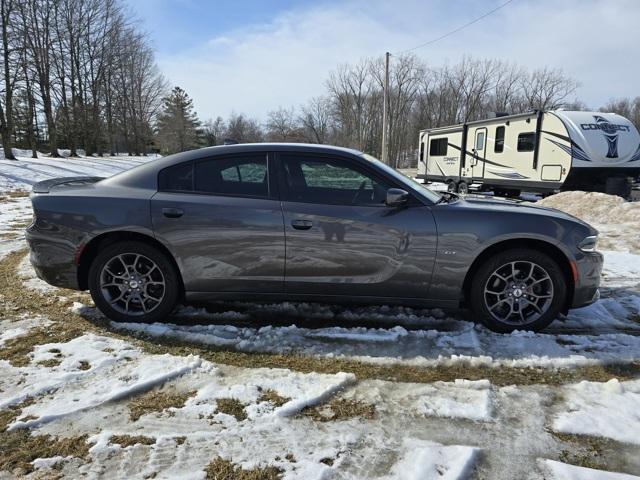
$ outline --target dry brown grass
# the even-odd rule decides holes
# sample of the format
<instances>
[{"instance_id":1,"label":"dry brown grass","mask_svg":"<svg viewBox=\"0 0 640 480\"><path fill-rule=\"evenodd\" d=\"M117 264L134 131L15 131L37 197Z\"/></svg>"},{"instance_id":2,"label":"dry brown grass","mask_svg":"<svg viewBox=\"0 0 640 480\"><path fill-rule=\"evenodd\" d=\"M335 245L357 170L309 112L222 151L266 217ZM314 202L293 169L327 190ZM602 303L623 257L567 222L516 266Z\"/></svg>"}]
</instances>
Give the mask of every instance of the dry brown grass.
<instances>
[{"instance_id":1,"label":"dry brown grass","mask_svg":"<svg viewBox=\"0 0 640 480\"><path fill-rule=\"evenodd\" d=\"M109 441L113 444L117 444L123 447L133 446L137 444L148 445L153 445L156 443L156 439L152 437L141 435L134 436L126 434L120 435L112 435Z\"/></svg>"},{"instance_id":2,"label":"dry brown grass","mask_svg":"<svg viewBox=\"0 0 640 480\"><path fill-rule=\"evenodd\" d=\"M355 400L340 398L334 398L329 403L306 408L301 411L301 415L309 417L316 421L323 422L348 420L354 418L362 418L368 420L374 419L375 413L375 405L369 404Z\"/></svg>"},{"instance_id":3,"label":"dry brown grass","mask_svg":"<svg viewBox=\"0 0 640 480\"><path fill-rule=\"evenodd\" d=\"M51 359L43 360L38 362L37 365L49 368L55 367L61 364L61 360L57 358L53 358Z\"/></svg>"},{"instance_id":4,"label":"dry brown grass","mask_svg":"<svg viewBox=\"0 0 640 480\"><path fill-rule=\"evenodd\" d=\"M31 193L29 191L22 190L18 190L14 191L4 192L4 197L8 199L28 197Z\"/></svg>"},{"instance_id":5,"label":"dry brown grass","mask_svg":"<svg viewBox=\"0 0 640 480\"><path fill-rule=\"evenodd\" d=\"M282 396L276 391L272 389L267 389L262 391L258 399L258 402L270 402L273 406L277 408L282 406L291 400L289 397Z\"/></svg>"},{"instance_id":6,"label":"dry brown grass","mask_svg":"<svg viewBox=\"0 0 640 480\"><path fill-rule=\"evenodd\" d=\"M24 475L33 471L32 461L38 458L48 458L56 456L66 457L71 456L87 460L89 447L86 442L87 436L68 437L66 438L47 435L31 435L28 429L18 429L11 431L6 431L9 425L18 418L25 420L30 416L21 416L23 409L34 402L30 399L20 404L14 405L0 411L0 471L6 471Z\"/></svg>"},{"instance_id":7,"label":"dry brown grass","mask_svg":"<svg viewBox=\"0 0 640 480\"><path fill-rule=\"evenodd\" d=\"M281 478L283 473L282 469L272 466L262 467L256 467L252 469L244 469L228 460L217 457L209 463L206 469L206 480L277 480Z\"/></svg>"},{"instance_id":8,"label":"dry brown grass","mask_svg":"<svg viewBox=\"0 0 640 480\"><path fill-rule=\"evenodd\" d=\"M568 445L570 449L562 449L559 455L559 460L565 463L598 470L611 470L607 463L607 450L611 450L611 443L615 443L604 438L585 435L578 435L561 433L552 431L551 433L557 438Z\"/></svg>"},{"instance_id":9,"label":"dry brown grass","mask_svg":"<svg viewBox=\"0 0 640 480\"><path fill-rule=\"evenodd\" d=\"M142 416L149 413L162 412L169 408L182 408L187 400L195 394L195 391L183 392L177 392L173 391L167 392L153 390L139 396L130 401L129 406L131 420L136 421Z\"/></svg>"},{"instance_id":10,"label":"dry brown grass","mask_svg":"<svg viewBox=\"0 0 640 480\"><path fill-rule=\"evenodd\" d=\"M245 410L245 405L237 399L233 398L217 398L216 401L216 413L222 413L230 415L236 418L237 421L244 421L247 417Z\"/></svg>"}]
</instances>

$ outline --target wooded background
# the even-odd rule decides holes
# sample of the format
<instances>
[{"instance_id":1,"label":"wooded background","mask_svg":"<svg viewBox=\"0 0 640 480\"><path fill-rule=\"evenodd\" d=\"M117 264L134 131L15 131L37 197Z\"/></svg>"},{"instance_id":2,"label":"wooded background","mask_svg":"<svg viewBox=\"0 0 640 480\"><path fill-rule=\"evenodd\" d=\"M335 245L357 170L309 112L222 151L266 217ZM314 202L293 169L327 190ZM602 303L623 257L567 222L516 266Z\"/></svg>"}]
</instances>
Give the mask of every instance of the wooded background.
<instances>
[{"instance_id":1,"label":"wooded background","mask_svg":"<svg viewBox=\"0 0 640 480\"><path fill-rule=\"evenodd\" d=\"M323 143L352 147L379 157L381 151L384 65L382 57L365 59L355 64L338 64L334 71L328 72L324 90L302 105L280 106L269 113L265 123L243 113L200 121L187 92L178 87L171 87L158 69L149 40L119 0L0 0L2 27L0 101L0 133L5 158L14 158L13 148L45 152L53 156L97 155L123 153L140 156L157 150L164 154L223 143L228 138L241 142L277 141ZM584 105L575 96L579 83L560 70L545 67L531 68L499 60L465 57L455 65L431 66L415 55L392 56L390 75L389 160L392 166L409 166L416 162L417 134L420 129L452 124L484 118L491 112L517 113L537 109L585 109L598 107ZM599 109L622 114L640 126L640 102L639 98L613 100Z\"/></svg>"}]
</instances>

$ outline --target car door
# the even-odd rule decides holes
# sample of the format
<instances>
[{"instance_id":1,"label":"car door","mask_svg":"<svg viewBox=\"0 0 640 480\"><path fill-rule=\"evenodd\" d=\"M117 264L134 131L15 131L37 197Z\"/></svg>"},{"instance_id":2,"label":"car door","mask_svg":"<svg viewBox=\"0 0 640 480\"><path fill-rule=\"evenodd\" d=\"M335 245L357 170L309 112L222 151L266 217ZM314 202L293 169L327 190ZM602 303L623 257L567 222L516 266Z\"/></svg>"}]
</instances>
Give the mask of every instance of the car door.
<instances>
[{"instance_id":1,"label":"car door","mask_svg":"<svg viewBox=\"0 0 640 480\"><path fill-rule=\"evenodd\" d=\"M400 186L391 179L367 166L367 162L338 156L321 156L299 153L280 153L278 163L285 227L286 251L285 291L297 294L427 298L436 250L436 226L429 207L412 198L405 207L389 208L385 203L387 188Z\"/></svg>"},{"instance_id":2,"label":"car door","mask_svg":"<svg viewBox=\"0 0 640 480\"><path fill-rule=\"evenodd\" d=\"M284 240L282 211L277 193L277 185L267 153L219 156L187 162L162 170L159 175L159 190L151 199L151 213L155 235L172 251L181 270L186 290L190 292L234 292L279 293L283 292L284 270Z\"/></svg>"}]
</instances>

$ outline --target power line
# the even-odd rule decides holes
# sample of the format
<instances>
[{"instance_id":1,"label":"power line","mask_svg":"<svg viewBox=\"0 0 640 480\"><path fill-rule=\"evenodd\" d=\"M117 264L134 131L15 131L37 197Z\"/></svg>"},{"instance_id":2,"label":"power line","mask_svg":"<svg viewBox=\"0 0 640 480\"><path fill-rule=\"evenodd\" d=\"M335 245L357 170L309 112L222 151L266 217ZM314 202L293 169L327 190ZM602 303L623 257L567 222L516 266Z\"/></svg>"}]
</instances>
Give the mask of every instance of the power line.
<instances>
[{"instance_id":1,"label":"power line","mask_svg":"<svg viewBox=\"0 0 640 480\"><path fill-rule=\"evenodd\" d=\"M423 47L433 44L458 32L476 23L503 8L515 0L507 0L506 2L467 23L447 33L420 45L404 50L400 52L396 52L395 55L404 54Z\"/></svg>"}]
</instances>

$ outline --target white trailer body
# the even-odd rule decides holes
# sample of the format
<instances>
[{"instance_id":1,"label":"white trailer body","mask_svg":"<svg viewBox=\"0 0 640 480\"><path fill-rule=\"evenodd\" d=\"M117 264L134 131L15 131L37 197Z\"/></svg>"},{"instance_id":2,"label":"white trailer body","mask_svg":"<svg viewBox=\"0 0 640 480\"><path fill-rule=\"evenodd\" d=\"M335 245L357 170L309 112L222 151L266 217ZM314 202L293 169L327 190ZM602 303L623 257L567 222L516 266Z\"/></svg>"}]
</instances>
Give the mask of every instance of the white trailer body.
<instances>
[{"instance_id":1,"label":"white trailer body","mask_svg":"<svg viewBox=\"0 0 640 480\"><path fill-rule=\"evenodd\" d=\"M630 121L616 114L596 112L564 111L539 111L516 115L503 116L451 126L420 131L419 140L418 178L428 181L447 182L452 190L465 191L472 184L483 190L492 190L498 192L518 192L522 190L548 192L566 189L597 191L626 195L630 184L628 179L640 175L640 134Z\"/></svg>"}]
</instances>

